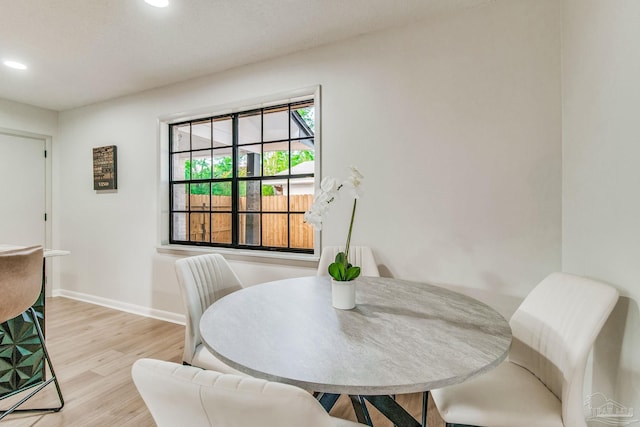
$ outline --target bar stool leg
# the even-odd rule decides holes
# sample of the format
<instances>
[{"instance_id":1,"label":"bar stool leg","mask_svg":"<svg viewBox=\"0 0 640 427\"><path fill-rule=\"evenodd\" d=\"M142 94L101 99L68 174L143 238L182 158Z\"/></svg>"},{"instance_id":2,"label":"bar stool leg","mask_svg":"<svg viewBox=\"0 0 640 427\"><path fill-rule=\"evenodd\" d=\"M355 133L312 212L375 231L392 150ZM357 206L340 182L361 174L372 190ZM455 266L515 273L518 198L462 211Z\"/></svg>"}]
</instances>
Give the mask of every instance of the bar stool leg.
<instances>
[{"instance_id":1,"label":"bar stool leg","mask_svg":"<svg viewBox=\"0 0 640 427\"><path fill-rule=\"evenodd\" d=\"M48 380L45 381L18 402L5 411L0 411L0 420L1 420L13 412L36 412L45 411L58 412L64 407L64 399L52 364L45 344L45 340L34 309L31 307L24 313L30 316L35 326L43 351L43 355L49 369L51 376ZM59 406L48 408L18 409L20 405L21 405L52 382L54 383L58 396L60 402Z\"/></svg>"}]
</instances>

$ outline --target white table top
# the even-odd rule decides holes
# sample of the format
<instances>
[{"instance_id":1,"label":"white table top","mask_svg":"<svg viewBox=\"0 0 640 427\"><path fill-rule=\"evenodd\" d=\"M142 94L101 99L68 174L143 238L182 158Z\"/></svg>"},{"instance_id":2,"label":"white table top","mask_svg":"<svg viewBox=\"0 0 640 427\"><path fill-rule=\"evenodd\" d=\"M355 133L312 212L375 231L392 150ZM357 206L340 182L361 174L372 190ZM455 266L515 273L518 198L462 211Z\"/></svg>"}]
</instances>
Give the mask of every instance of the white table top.
<instances>
[{"instance_id":1,"label":"white table top","mask_svg":"<svg viewBox=\"0 0 640 427\"><path fill-rule=\"evenodd\" d=\"M49 257L69 255L71 252L67 250L53 249L47 249L45 248L43 252L45 258ZM25 246L14 245L6 244L0 244L0 252L18 249L24 248Z\"/></svg>"},{"instance_id":2,"label":"white table top","mask_svg":"<svg viewBox=\"0 0 640 427\"><path fill-rule=\"evenodd\" d=\"M332 308L329 276L289 279L249 287L231 294L215 302L202 316L200 326L203 342L214 354L234 368L260 378L287 383L318 392L359 395L383 395L424 391L457 383L493 368L506 358L511 342L511 330L506 320L492 308L472 298L432 285L386 278L361 277L357 279L356 309L340 310Z\"/></svg>"}]
</instances>

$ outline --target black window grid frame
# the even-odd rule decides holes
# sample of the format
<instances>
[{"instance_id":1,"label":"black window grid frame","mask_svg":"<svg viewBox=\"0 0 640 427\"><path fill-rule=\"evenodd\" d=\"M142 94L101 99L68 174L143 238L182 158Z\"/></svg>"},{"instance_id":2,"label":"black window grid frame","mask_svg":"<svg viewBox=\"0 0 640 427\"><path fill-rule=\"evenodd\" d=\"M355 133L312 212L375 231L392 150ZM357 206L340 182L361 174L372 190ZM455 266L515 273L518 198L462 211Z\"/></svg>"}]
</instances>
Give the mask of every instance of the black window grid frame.
<instances>
[{"instance_id":1,"label":"black window grid frame","mask_svg":"<svg viewBox=\"0 0 640 427\"><path fill-rule=\"evenodd\" d=\"M239 249L273 251L295 253L314 253L314 248L291 248L291 215L303 215L305 211L291 211L290 185L292 179L315 177L315 173L264 176L264 145L287 142L288 161L287 170L291 172L292 143L296 142L309 141L314 147L314 156L317 155L315 148L315 134L298 115L292 115L292 110L297 107L315 105L314 99L295 102L219 115L171 123L169 135L169 212L170 216L169 227L169 239L171 244ZM232 176L228 178L217 178L193 179L192 171L189 172L190 179L174 179L174 154L189 153L190 166L193 162L193 153L228 149L229 147L213 147L213 122L226 118L232 119L232 143L230 147L232 154ZM196 214L207 215L210 226L208 242L174 239L174 214L186 214L187 238L191 237L191 215ZM287 214L287 246L268 246L263 244L264 215ZM262 207L263 186L270 181L286 179L288 199L286 211L264 211ZM288 138L264 141L264 112L284 107L288 109ZM260 175L245 177L238 176L239 151L242 146L260 145ZM239 239L240 232L239 219L241 214L258 214L260 218L259 244L240 244ZM239 117L260 114L260 141L239 143L238 138ZM259 181L260 193L258 199L261 205L259 210L239 210L240 182ZM211 237L214 214L230 214L232 226L231 235L231 243L211 242ZM231 183L231 210L214 210L211 186L216 183ZM209 211L193 211L191 204L191 184L209 184ZM211 124L210 147L193 150L193 124L200 124L207 121ZM174 150L173 128L189 125L189 150ZM174 187L176 185L187 185L186 196L186 209L173 209ZM291 123L294 119L306 133L298 137L291 137Z\"/></svg>"}]
</instances>

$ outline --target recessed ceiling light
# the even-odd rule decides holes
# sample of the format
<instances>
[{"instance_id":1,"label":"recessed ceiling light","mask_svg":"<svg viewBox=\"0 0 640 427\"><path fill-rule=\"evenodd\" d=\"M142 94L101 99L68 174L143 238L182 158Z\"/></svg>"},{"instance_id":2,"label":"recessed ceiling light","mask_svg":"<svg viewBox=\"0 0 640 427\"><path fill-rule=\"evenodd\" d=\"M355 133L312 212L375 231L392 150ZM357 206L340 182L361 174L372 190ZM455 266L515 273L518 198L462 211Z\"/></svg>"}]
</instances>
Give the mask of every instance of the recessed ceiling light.
<instances>
[{"instance_id":1,"label":"recessed ceiling light","mask_svg":"<svg viewBox=\"0 0 640 427\"><path fill-rule=\"evenodd\" d=\"M168 0L145 0L145 2L152 6L161 8L166 7L168 6L169 2Z\"/></svg>"},{"instance_id":2,"label":"recessed ceiling light","mask_svg":"<svg viewBox=\"0 0 640 427\"><path fill-rule=\"evenodd\" d=\"M24 64L16 61L10 60L4 60L3 63L5 66L16 69L21 70L26 70L27 68L28 67Z\"/></svg>"}]
</instances>

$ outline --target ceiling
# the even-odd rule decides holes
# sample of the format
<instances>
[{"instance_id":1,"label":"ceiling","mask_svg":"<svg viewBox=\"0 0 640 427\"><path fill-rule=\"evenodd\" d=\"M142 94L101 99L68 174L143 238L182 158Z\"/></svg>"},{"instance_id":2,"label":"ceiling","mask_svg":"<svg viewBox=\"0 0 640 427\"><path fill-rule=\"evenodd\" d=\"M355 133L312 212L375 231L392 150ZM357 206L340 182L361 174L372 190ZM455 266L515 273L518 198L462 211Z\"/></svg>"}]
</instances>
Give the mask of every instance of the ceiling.
<instances>
[{"instance_id":1,"label":"ceiling","mask_svg":"<svg viewBox=\"0 0 640 427\"><path fill-rule=\"evenodd\" d=\"M169 7L162 9L151 7L141 0L0 0L0 60L17 59L30 67L25 72L0 66L0 98L54 110L61 111L136 92L194 78L366 33L437 17L457 10L476 6L493 0L170 0Z\"/></svg>"}]
</instances>

